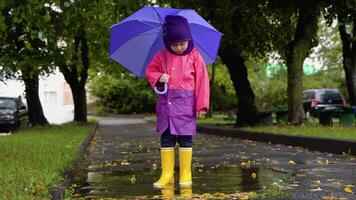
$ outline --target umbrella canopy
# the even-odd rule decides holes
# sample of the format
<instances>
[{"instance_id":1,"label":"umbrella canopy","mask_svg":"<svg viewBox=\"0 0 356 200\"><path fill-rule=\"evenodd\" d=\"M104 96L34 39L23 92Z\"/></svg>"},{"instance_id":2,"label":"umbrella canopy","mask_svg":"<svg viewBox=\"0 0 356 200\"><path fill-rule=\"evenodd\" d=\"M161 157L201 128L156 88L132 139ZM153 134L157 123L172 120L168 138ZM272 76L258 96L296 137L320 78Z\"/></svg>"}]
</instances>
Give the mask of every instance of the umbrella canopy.
<instances>
[{"instance_id":1,"label":"umbrella canopy","mask_svg":"<svg viewBox=\"0 0 356 200\"><path fill-rule=\"evenodd\" d=\"M164 18L168 15L179 15L185 17L188 21L195 47L199 50L206 64L210 64L214 62L216 58L222 34L213 27L193 10L189 9L179 9L145 6L128 17L111 27L110 50L110 58L121 64L139 77L144 77L145 69L154 56L154 54L165 47L163 40L163 31L162 26L164 22Z\"/></svg>"}]
</instances>

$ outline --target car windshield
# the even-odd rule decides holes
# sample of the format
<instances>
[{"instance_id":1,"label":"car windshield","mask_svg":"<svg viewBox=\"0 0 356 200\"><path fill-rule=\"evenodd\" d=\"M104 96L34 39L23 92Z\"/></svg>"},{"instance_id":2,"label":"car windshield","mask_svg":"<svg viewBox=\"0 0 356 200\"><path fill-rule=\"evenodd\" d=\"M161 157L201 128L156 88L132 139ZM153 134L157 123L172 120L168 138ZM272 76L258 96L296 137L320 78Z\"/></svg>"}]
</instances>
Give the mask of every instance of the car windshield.
<instances>
[{"instance_id":1,"label":"car windshield","mask_svg":"<svg viewBox=\"0 0 356 200\"><path fill-rule=\"evenodd\" d=\"M321 94L321 98L324 99L342 99L342 97L340 93L336 91L325 91L325 92Z\"/></svg>"},{"instance_id":2,"label":"car windshield","mask_svg":"<svg viewBox=\"0 0 356 200\"><path fill-rule=\"evenodd\" d=\"M10 99L1 99L0 97L0 108L15 108L16 106L16 102L14 100Z\"/></svg>"}]
</instances>

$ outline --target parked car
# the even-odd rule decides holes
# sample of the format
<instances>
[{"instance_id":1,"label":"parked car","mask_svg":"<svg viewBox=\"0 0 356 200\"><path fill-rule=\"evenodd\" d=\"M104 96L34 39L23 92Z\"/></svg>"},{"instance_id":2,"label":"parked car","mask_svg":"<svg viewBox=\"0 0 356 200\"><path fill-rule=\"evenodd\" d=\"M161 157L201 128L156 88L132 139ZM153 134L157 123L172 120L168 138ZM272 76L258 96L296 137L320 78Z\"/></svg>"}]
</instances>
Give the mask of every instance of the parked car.
<instances>
[{"instance_id":1,"label":"parked car","mask_svg":"<svg viewBox=\"0 0 356 200\"><path fill-rule=\"evenodd\" d=\"M20 97L0 97L0 132L4 132L13 131L20 127L22 125L27 125L28 123L27 109Z\"/></svg>"},{"instance_id":2,"label":"parked car","mask_svg":"<svg viewBox=\"0 0 356 200\"><path fill-rule=\"evenodd\" d=\"M303 103L304 111L311 116L316 117L318 117L320 112L324 110L330 110L345 106L346 106L346 102L344 98L340 92L336 89L309 89L311 90L307 90L303 91Z\"/></svg>"}]
</instances>

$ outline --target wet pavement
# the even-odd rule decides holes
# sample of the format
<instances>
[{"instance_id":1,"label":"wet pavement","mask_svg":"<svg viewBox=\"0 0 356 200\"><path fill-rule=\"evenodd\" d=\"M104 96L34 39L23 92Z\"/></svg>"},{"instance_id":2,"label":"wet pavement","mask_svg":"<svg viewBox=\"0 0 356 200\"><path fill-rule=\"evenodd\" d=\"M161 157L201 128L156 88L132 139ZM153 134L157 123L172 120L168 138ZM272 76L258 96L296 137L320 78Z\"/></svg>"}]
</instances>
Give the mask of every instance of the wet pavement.
<instances>
[{"instance_id":1,"label":"wet pavement","mask_svg":"<svg viewBox=\"0 0 356 200\"><path fill-rule=\"evenodd\" d=\"M111 117L99 118L99 127L90 146L90 152L88 156L89 164L88 170L77 184L75 196L90 199L110 198L117 199L145 199L150 198L181 197L187 194L224 193L232 193L256 191L260 191L273 185L290 193L290 197L282 197L278 199L319 199L330 197L356 199L356 157L347 155L338 155L320 152L310 152L306 149L280 145L276 145L233 138L199 133L194 139L192 171L193 175L193 188L179 188L178 154L176 150L175 186L159 189L152 188L152 183L159 178L160 170L159 138L155 131L155 124L145 121L142 117L122 116L120 117Z\"/></svg>"}]
</instances>

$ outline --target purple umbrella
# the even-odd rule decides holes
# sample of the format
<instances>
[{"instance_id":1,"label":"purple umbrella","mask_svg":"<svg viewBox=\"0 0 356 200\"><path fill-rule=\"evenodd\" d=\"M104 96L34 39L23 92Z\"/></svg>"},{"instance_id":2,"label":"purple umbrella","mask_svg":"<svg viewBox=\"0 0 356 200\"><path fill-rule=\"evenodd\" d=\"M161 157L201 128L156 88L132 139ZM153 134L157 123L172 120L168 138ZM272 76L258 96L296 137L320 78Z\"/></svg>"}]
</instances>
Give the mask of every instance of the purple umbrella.
<instances>
[{"instance_id":1,"label":"purple umbrella","mask_svg":"<svg viewBox=\"0 0 356 200\"><path fill-rule=\"evenodd\" d=\"M154 56L154 54L165 47L163 42L162 27L166 15L179 15L185 17L190 25L192 37L196 48L199 50L206 64L210 64L214 62L216 58L222 34L213 27L193 10L189 9L182 9L164 8L148 6L145 6L128 17L111 27L110 52L110 58L114 60L122 65L139 77L144 77L145 73L145 69Z\"/></svg>"}]
</instances>

